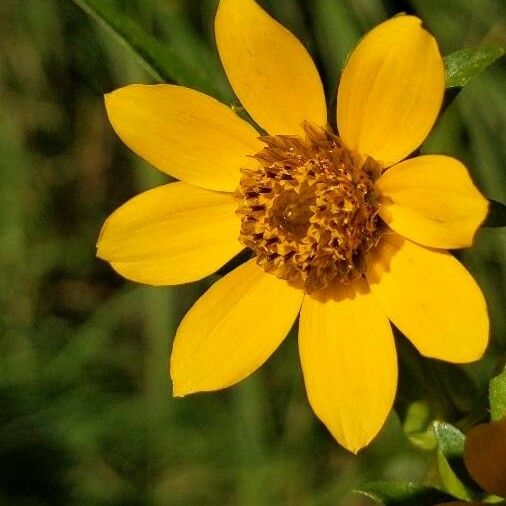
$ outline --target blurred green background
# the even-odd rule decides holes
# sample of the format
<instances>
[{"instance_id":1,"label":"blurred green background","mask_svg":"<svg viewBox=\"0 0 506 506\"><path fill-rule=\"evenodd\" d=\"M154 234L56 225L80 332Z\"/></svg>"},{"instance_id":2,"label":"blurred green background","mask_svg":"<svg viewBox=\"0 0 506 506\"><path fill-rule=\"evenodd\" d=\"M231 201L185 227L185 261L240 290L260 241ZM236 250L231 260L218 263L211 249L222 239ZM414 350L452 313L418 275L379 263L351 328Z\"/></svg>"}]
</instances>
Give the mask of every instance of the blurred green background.
<instances>
[{"instance_id":1,"label":"blurred green background","mask_svg":"<svg viewBox=\"0 0 506 506\"><path fill-rule=\"evenodd\" d=\"M432 413L462 422L462 417L483 419L486 383L506 350L505 294L506 278L506 235L503 230L483 229L473 248L460 255L486 292L492 318L493 344L483 362L462 368L420 360L414 351L400 340L402 385L397 406L402 419L393 414L379 438L356 458L339 448L312 414L306 400L298 364L296 341L293 332L266 366L238 386L222 392L172 399L166 365L172 338L182 314L213 279L175 288L149 288L121 280L106 264L94 258L95 244L102 222L110 212L138 192L166 180L128 151L108 125L101 95L129 83L151 81L132 53L69 0L0 0L0 505L124 505L336 505L359 506L371 503L350 491L371 479L422 480L431 467L432 453L416 448L401 431L409 400L425 400ZM320 67L331 101L343 59L363 33L385 18L401 11L418 13L439 41L443 54L478 44L506 45L505 2L498 0L265 0L260 3L304 41ZM468 85L445 114L423 150L454 155L465 161L482 191L491 198L506 202L505 142L506 109L505 62L496 64ZM112 2L148 31L212 75L218 88L226 90L211 35L216 0L129 0Z\"/></svg>"}]
</instances>

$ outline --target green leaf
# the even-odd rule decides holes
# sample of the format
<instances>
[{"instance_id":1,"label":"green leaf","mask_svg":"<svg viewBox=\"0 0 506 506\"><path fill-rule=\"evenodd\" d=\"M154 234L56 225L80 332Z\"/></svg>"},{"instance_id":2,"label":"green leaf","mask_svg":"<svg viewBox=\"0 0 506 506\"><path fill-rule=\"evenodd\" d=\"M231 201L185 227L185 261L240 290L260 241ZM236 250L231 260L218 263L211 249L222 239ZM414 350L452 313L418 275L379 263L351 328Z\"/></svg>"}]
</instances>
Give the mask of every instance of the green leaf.
<instances>
[{"instance_id":1,"label":"green leaf","mask_svg":"<svg viewBox=\"0 0 506 506\"><path fill-rule=\"evenodd\" d=\"M124 14L113 0L73 0L75 4L108 29L123 45L131 50L155 82L173 82L199 90L220 99L229 100L230 96L222 91L222 87L217 86L207 75L203 66L191 65L165 44L161 43L151 35L145 32L141 26Z\"/></svg>"},{"instance_id":2,"label":"green leaf","mask_svg":"<svg viewBox=\"0 0 506 506\"><path fill-rule=\"evenodd\" d=\"M464 500L470 500L471 496L465 485L462 482L456 474L445 457L442 451L438 448L436 461L438 474L444 489L459 499Z\"/></svg>"},{"instance_id":3,"label":"green leaf","mask_svg":"<svg viewBox=\"0 0 506 506\"><path fill-rule=\"evenodd\" d=\"M506 367L502 373L491 380L489 390L489 395L491 416L491 420L495 422L506 416Z\"/></svg>"},{"instance_id":4,"label":"green leaf","mask_svg":"<svg viewBox=\"0 0 506 506\"><path fill-rule=\"evenodd\" d=\"M446 88L462 88L474 77L484 71L487 67L504 54L504 49L494 46L486 46L482 47L470 48L451 53L444 58L446 77Z\"/></svg>"},{"instance_id":5,"label":"green leaf","mask_svg":"<svg viewBox=\"0 0 506 506\"><path fill-rule=\"evenodd\" d=\"M434 433L439 447L445 456L449 461L462 458L464 450L465 437L464 434L455 427L448 423L436 421L433 424Z\"/></svg>"},{"instance_id":6,"label":"green leaf","mask_svg":"<svg viewBox=\"0 0 506 506\"><path fill-rule=\"evenodd\" d=\"M487 217L483 225L485 227L502 227L506 226L506 205L494 200L489 199L489 212Z\"/></svg>"},{"instance_id":7,"label":"green leaf","mask_svg":"<svg viewBox=\"0 0 506 506\"><path fill-rule=\"evenodd\" d=\"M468 472L463 459L465 439L464 434L455 427L448 423L436 421L433 425L434 434L438 445L437 460L437 465L440 478L446 490L460 499L471 500L473 492L477 491L474 482Z\"/></svg>"},{"instance_id":8,"label":"green leaf","mask_svg":"<svg viewBox=\"0 0 506 506\"><path fill-rule=\"evenodd\" d=\"M412 443L419 448L426 450L433 450L436 445L431 423L432 420L430 408L426 402L420 401L415 401L408 405L405 414L405 418L403 424L403 429L405 434Z\"/></svg>"},{"instance_id":9,"label":"green leaf","mask_svg":"<svg viewBox=\"0 0 506 506\"><path fill-rule=\"evenodd\" d=\"M384 482L372 482L354 491L363 495L377 502L386 506L431 506L455 500L453 496L434 488L422 486L414 483Z\"/></svg>"}]
</instances>

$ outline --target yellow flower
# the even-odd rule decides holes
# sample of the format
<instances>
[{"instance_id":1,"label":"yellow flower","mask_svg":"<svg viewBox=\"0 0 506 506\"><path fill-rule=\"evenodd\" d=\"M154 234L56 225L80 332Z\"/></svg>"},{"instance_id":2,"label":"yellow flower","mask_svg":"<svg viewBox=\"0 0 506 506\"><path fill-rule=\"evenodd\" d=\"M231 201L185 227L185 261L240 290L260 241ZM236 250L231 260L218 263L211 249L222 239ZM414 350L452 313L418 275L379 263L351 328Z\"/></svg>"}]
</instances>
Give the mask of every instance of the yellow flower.
<instances>
[{"instance_id":1,"label":"yellow flower","mask_svg":"<svg viewBox=\"0 0 506 506\"><path fill-rule=\"evenodd\" d=\"M106 96L107 111L115 131L130 148L159 169L181 180L146 192L130 200L107 219L99 239L98 256L108 261L117 272L132 280L159 286L191 282L213 273L247 246L256 256L225 276L197 301L179 326L172 349L171 370L175 396L230 387L256 370L279 346L300 312L299 335L300 358L309 401L316 414L341 444L355 453L370 442L382 426L392 406L397 384L397 361L390 319L424 355L461 364L480 358L487 344L489 325L484 297L472 277L446 249L469 246L487 211L487 203L472 182L465 167L455 159L441 155L420 156L401 162L423 142L437 118L444 92L444 66L435 41L415 16L398 16L376 27L360 42L344 69L337 97L338 136L327 127L327 110L322 85L313 61L299 41L251 0L221 0L216 17L216 38L221 60L234 91L253 119L268 135L263 136L226 106L199 92L173 85L130 85Z\"/></svg>"}]
</instances>

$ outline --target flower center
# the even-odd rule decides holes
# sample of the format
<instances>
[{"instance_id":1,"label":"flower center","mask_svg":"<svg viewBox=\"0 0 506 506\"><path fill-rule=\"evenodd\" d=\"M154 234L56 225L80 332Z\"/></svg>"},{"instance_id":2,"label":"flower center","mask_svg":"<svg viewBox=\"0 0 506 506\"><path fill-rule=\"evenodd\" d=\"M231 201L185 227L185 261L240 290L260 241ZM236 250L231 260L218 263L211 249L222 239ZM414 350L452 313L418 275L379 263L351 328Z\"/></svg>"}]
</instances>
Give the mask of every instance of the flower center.
<instances>
[{"instance_id":1,"label":"flower center","mask_svg":"<svg viewBox=\"0 0 506 506\"><path fill-rule=\"evenodd\" d=\"M339 137L327 130L319 129L307 123L304 125L305 137L279 135L262 137L266 147L254 156L260 164L254 169L244 169L236 196L240 202L237 212L241 217L240 241L256 253L257 263L267 271L310 293L324 288L334 281L348 283L364 273L367 253L377 244L383 230L378 214L379 202L373 185L382 170L372 158L364 160L356 153L347 149Z\"/></svg>"}]
</instances>

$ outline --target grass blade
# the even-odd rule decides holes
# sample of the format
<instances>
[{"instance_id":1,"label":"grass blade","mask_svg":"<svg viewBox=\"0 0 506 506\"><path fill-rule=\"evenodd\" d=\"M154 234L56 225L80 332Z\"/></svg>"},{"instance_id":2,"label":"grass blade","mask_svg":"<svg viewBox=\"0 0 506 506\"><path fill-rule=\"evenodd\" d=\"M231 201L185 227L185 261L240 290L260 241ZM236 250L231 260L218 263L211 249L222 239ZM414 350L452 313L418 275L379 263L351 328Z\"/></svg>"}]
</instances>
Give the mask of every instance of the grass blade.
<instances>
[{"instance_id":1,"label":"grass blade","mask_svg":"<svg viewBox=\"0 0 506 506\"><path fill-rule=\"evenodd\" d=\"M483 47L469 48L454 52L448 55L444 58L446 75L446 88L461 88L467 84L472 78L478 75L482 72L490 65L504 54L503 48L492 46L485 46Z\"/></svg>"},{"instance_id":2,"label":"grass blade","mask_svg":"<svg viewBox=\"0 0 506 506\"><path fill-rule=\"evenodd\" d=\"M191 65L165 44L161 43L148 33L146 33L140 25L122 13L112 0L73 0L75 4L109 30L122 44L133 52L155 82L174 82L181 85L187 86L220 98L222 93L206 75L202 67Z\"/></svg>"}]
</instances>

